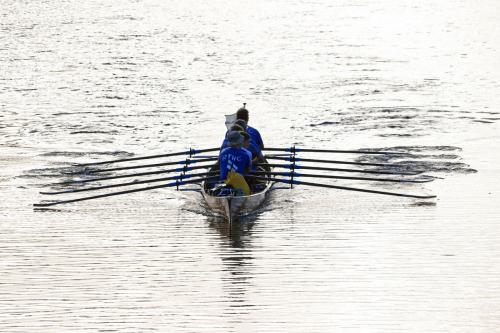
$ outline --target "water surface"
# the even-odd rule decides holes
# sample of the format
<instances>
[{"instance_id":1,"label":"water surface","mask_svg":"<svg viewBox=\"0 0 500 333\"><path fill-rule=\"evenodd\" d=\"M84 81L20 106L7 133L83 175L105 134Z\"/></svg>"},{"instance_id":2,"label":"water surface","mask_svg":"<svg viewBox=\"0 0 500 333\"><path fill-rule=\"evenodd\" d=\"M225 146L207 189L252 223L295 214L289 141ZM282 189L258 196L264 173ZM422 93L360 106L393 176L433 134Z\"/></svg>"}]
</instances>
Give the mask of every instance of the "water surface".
<instances>
[{"instance_id":1,"label":"water surface","mask_svg":"<svg viewBox=\"0 0 500 333\"><path fill-rule=\"evenodd\" d=\"M500 7L496 1L409 1L264 1L244 2L100 1L32 2L5 0L0 8L0 150L0 267L0 328L2 332L391 332L495 332L500 326L499 163L500 77L498 19ZM341 181L328 183L410 193L434 193L438 198L431 202L323 189L300 188L275 190L266 206L230 230L206 210L198 193L164 189L33 211L32 203L41 201L41 185L61 180L58 170L76 163L219 146L224 132L224 114L233 112L247 101L253 125L260 130L267 145L343 149L363 148L400 150L425 155L410 160L414 168L424 167L439 180L420 186ZM322 158L398 163L402 160L353 155L313 155Z\"/></svg>"}]
</instances>

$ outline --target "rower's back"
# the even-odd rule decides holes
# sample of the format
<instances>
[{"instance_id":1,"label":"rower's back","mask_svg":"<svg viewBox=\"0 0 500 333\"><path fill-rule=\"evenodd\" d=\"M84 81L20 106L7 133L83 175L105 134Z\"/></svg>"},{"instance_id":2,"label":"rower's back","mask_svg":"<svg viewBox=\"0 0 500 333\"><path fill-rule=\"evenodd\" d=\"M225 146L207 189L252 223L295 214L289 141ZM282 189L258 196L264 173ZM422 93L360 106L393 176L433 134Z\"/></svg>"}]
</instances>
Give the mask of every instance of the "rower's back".
<instances>
[{"instance_id":1,"label":"rower's back","mask_svg":"<svg viewBox=\"0 0 500 333\"><path fill-rule=\"evenodd\" d=\"M228 172L233 171L244 176L251 166L251 153L245 149L238 147L227 147L222 150L219 157L220 165L220 180L226 180Z\"/></svg>"},{"instance_id":2,"label":"rower's back","mask_svg":"<svg viewBox=\"0 0 500 333\"><path fill-rule=\"evenodd\" d=\"M227 136L230 146L222 150L219 156L220 170L220 179L235 190L235 195L250 195L251 191L244 177L250 170L252 163L252 158L251 153L247 150L242 148L243 140L243 136L237 131L232 131Z\"/></svg>"},{"instance_id":3,"label":"rower's back","mask_svg":"<svg viewBox=\"0 0 500 333\"><path fill-rule=\"evenodd\" d=\"M249 171L251 167L252 159L251 153L247 150L242 148L242 146L244 139L240 132L236 131L230 131L227 136L229 147L222 149L219 156L220 170L220 180L226 180L229 172L235 172L243 176Z\"/></svg>"}]
</instances>

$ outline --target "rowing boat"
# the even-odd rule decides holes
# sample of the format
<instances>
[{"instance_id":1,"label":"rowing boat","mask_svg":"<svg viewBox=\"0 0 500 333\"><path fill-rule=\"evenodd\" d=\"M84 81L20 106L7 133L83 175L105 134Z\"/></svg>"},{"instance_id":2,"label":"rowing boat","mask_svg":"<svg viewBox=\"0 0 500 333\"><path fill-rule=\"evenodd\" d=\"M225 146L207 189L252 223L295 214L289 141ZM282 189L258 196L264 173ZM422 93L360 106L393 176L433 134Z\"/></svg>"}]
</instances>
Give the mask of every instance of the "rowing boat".
<instances>
[{"instance_id":1,"label":"rowing boat","mask_svg":"<svg viewBox=\"0 0 500 333\"><path fill-rule=\"evenodd\" d=\"M201 184L201 192L209 208L215 213L224 217L225 220L230 224L242 216L250 214L260 207L266 199L274 183L271 180L266 182L260 191L244 196L236 196L232 194L224 196L217 196L210 194L209 189L211 185L209 182L205 181Z\"/></svg>"}]
</instances>

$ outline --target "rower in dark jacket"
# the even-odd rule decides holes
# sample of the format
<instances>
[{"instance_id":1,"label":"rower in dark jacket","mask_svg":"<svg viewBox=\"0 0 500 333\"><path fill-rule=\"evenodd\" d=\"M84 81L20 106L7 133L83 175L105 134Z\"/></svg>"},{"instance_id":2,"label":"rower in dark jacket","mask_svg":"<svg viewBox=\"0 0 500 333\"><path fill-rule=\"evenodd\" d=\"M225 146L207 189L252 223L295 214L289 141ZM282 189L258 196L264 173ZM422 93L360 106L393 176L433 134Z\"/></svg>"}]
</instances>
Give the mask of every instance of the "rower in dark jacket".
<instances>
[{"instance_id":1,"label":"rower in dark jacket","mask_svg":"<svg viewBox=\"0 0 500 333\"><path fill-rule=\"evenodd\" d=\"M236 116L237 120L243 120L245 125L245 129L252 139L260 148L261 150L264 149L264 144L261 136L258 130L250 126L248 126L249 117L249 113L247 109L246 108L246 103L243 103L243 107L239 109L236 113Z\"/></svg>"}]
</instances>

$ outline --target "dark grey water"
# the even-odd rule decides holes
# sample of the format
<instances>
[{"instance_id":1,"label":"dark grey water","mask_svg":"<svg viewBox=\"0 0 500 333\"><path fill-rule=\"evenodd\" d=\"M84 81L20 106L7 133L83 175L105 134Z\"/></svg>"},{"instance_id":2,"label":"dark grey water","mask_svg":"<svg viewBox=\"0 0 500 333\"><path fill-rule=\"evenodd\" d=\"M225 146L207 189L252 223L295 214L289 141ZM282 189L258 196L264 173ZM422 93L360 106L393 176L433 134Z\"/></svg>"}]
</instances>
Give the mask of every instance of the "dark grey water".
<instances>
[{"instance_id":1,"label":"dark grey water","mask_svg":"<svg viewBox=\"0 0 500 333\"><path fill-rule=\"evenodd\" d=\"M249 2L94 1L32 2L4 0L0 9L0 331L5 332L166 332L496 332L500 326L499 164L500 76L498 19L500 6L496 1L389 1L259 1ZM411 164L443 179L420 186L338 181L333 184L403 192L436 194L438 198L432 202L323 189L299 188L275 191L266 206L230 231L205 209L198 193L157 190L34 211L32 204L41 200L41 185L61 180L54 175L72 163L218 146L224 133L224 114L233 112L246 101L251 113L251 123L261 130L267 145L342 149L363 148L400 150L424 155L407 160L336 154L335 159Z\"/></svg>"}]
</instances>

